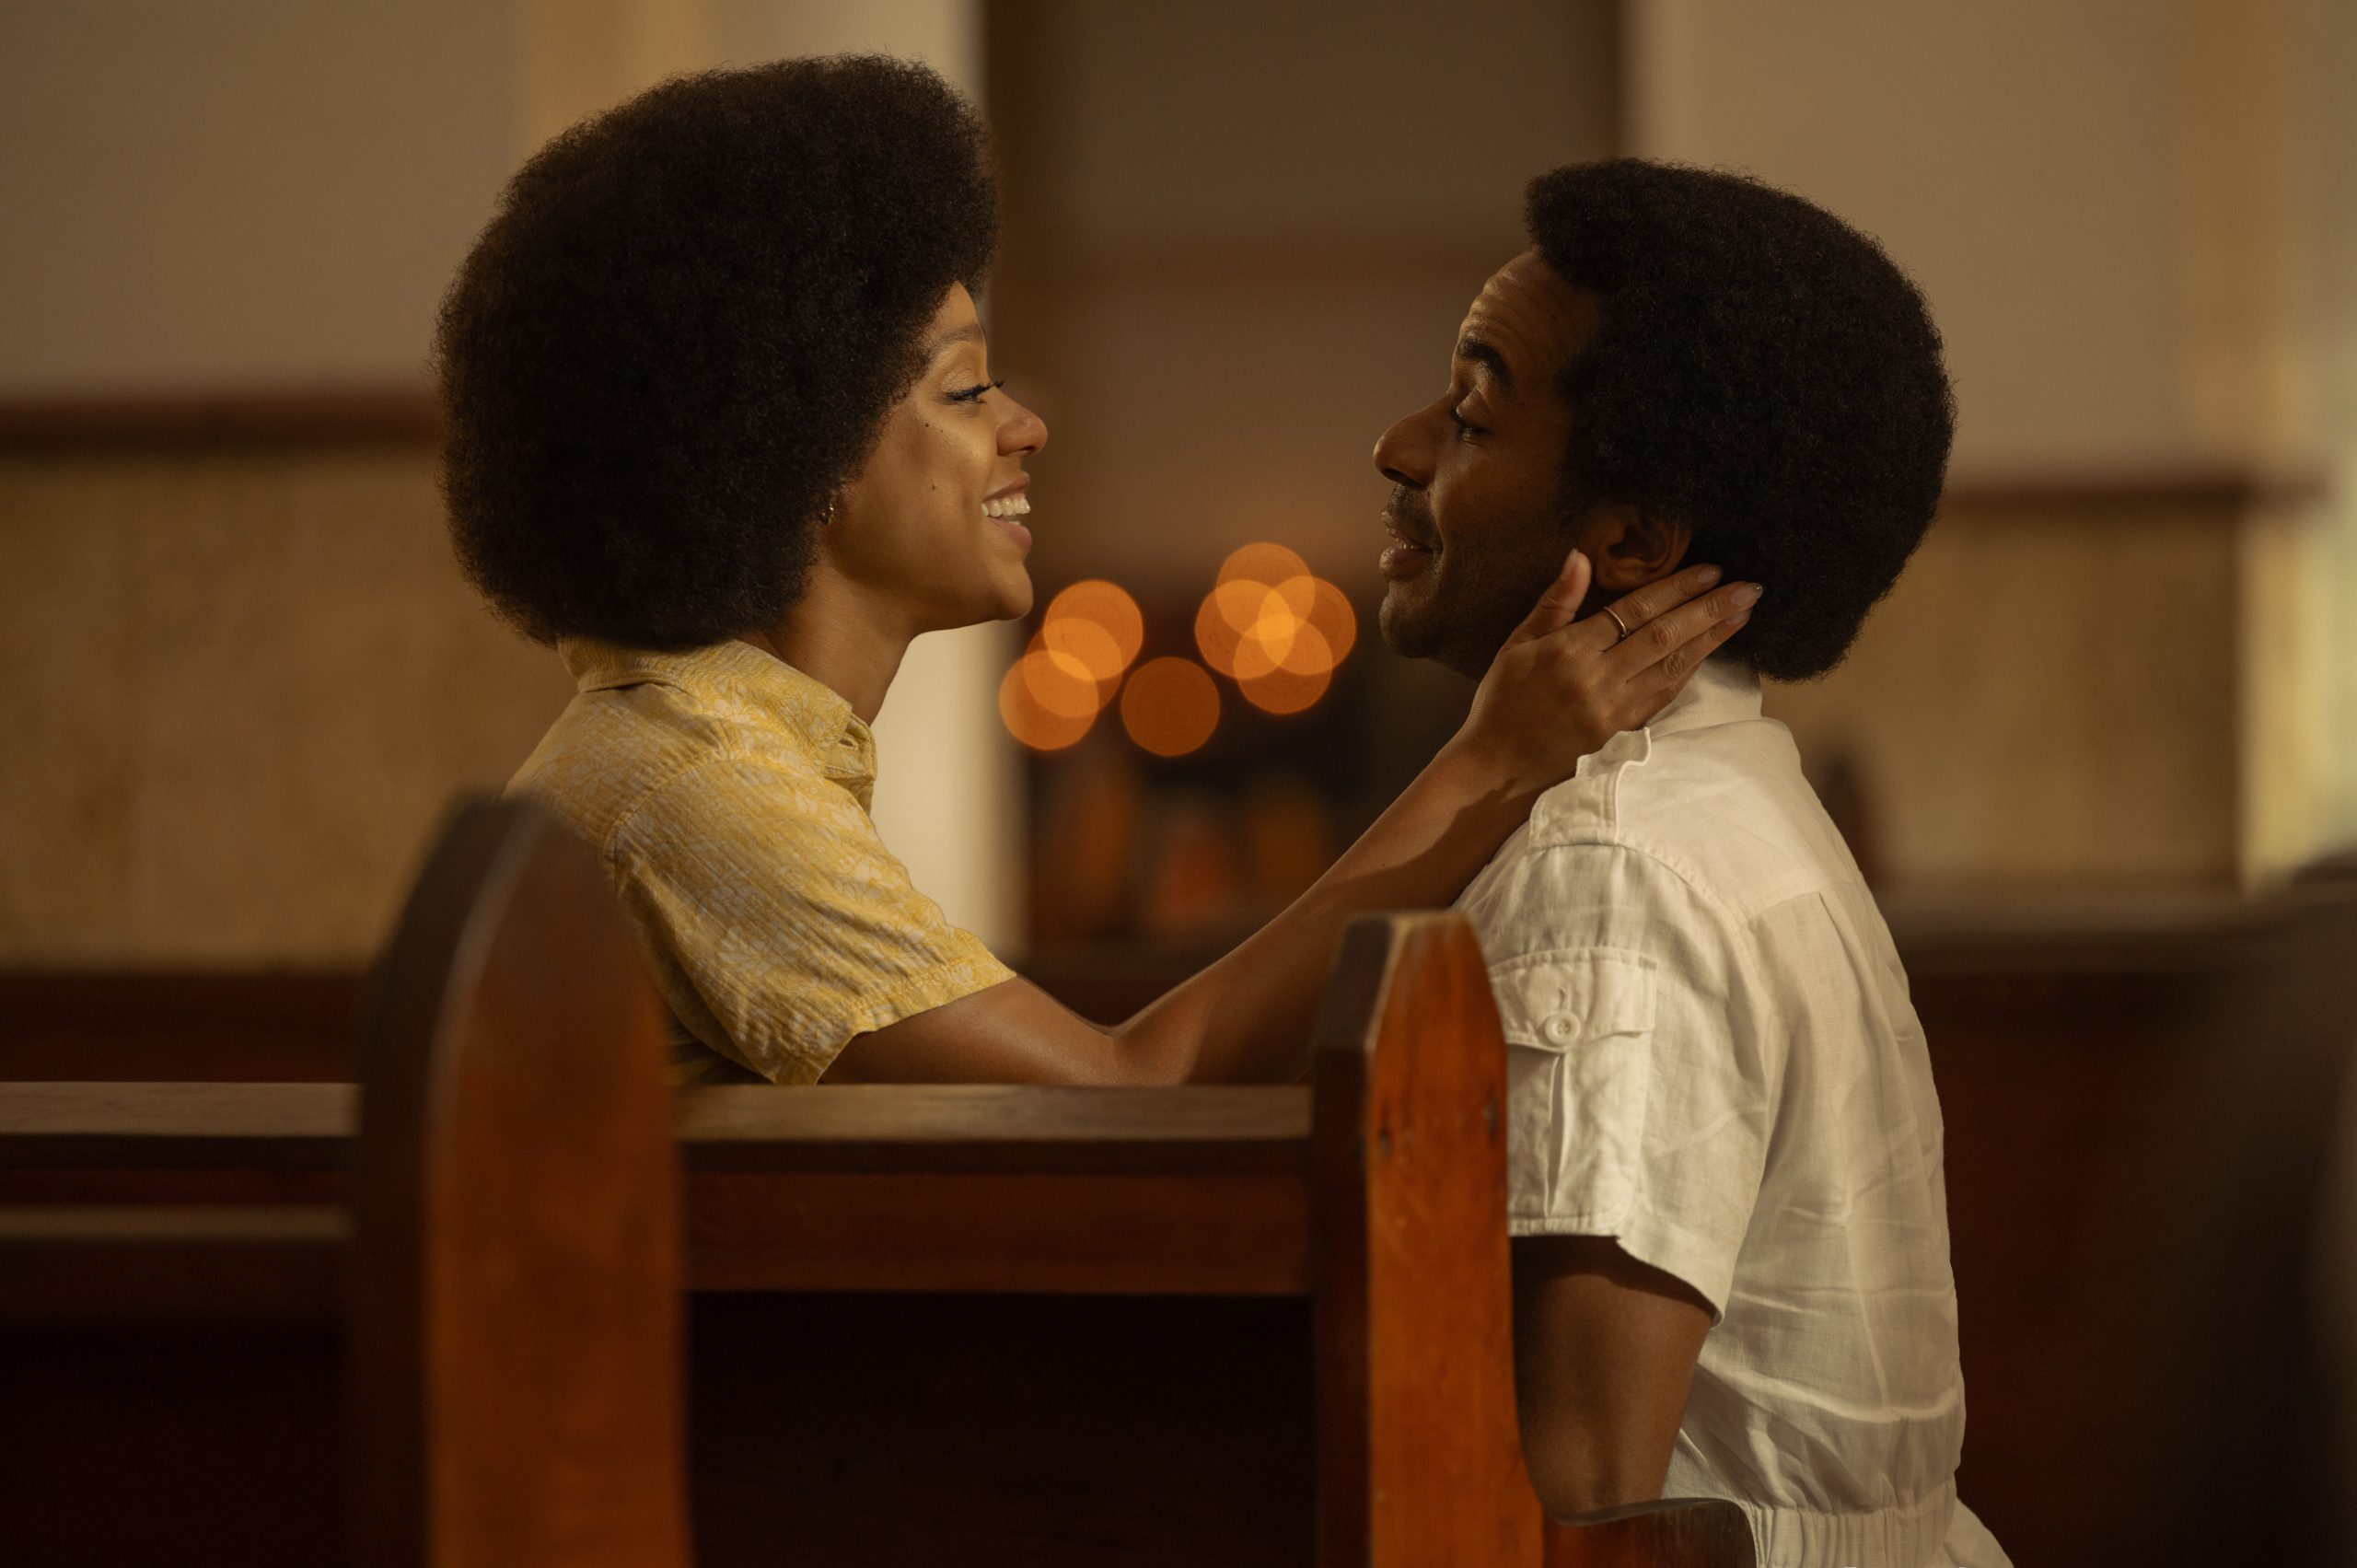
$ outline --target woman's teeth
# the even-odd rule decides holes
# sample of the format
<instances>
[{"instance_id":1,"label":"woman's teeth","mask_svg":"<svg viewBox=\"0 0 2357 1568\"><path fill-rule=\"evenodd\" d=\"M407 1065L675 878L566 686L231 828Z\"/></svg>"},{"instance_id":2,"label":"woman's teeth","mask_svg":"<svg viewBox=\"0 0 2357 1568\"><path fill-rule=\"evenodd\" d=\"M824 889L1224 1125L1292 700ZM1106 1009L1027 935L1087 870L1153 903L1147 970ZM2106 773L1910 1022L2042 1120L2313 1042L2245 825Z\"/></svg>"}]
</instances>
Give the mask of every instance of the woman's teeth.
<instances>
[{"instance_id":1,"label":"woman's teeth","mask_svg":"<svg viewBox=\"0 0 2357 1568\"><path fill-rule=\"evenodd\" d=\"M1008 518L1027 517L1031 509L1027 495L1017 495L1000 499L987 500L981 505L985 517L998 518Z\"/></svg>"}]
</instances>

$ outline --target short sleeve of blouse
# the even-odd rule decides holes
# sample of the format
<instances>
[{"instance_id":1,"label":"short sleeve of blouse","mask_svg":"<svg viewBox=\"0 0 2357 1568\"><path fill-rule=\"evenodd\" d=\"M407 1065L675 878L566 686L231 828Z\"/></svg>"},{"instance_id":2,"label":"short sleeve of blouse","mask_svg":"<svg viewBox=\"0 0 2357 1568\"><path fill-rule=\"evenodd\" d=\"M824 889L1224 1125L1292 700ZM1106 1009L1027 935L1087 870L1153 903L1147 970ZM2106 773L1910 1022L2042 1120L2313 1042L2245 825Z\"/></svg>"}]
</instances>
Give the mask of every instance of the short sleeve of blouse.
<instances>
[{"instance_id":1,"label":"short sleeve of blouse","mask_svg":"<svg viewBox=\"0 0 2357 1568\"><path fill-rule=\"evenodd\" d=\"M975 935L949 923L937 905L916 889L856 800L824 777L758 758L719 757L701 762L649 794L611 841L612 873L668 1004L679 1021L704 1044L765 1078L785 1084L815 1083L851 1039L1014 978Z\"/></svg>"}]
</instances>

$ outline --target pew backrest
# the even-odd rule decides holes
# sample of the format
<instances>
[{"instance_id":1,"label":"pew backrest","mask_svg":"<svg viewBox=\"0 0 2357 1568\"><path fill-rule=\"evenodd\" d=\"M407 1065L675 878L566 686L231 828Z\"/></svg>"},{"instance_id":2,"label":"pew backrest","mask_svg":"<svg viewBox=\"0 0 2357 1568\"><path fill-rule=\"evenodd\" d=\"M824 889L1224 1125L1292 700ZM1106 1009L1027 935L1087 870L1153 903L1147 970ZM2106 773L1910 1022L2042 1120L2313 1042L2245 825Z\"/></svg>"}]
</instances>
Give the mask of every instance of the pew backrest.
<instances>
[{"instance_id":1,"label":"pew backrest","mask_svg":"<svg viewBox=\"0 0 2357 1568\"><path fill-rule=\"evenodd\" d=\"M384 1565L484 1560L442 1551L452 1540L494 1542L493 1561L531 1565L586 1541L617 1548L565 1562L680 1562L677 1234L665 1232L673 1134L686 1176L686 1280L702 1290L1307 1297L1314 1329L1317 1561L1329 1568L1446 1563L1471 1568L1739 1568L1752 1561L1747 1527L1732 1504L1673 1501L1565 1523L1545 1521L1523 1465L1515 1414L1504 1194L1504 1048L1477 940L1459 914L1368 917L1352 926L1330 981L1308 1086L1129 1091L996 1087L649 1090L658 1017L619 912L585 854L527 807L485 805L460 814L426 871L370 998L361 1051L366 1094L335 1085L21 1085L0 1088L0 1194L183 1202L241 1193L327 1213L347 1199L359 1230L354 1384L375 1416L363 1434L362 1561ZM552 1426L555 1475L470 1481ZM595 1275L612 1306L595 1325L570 1321ZM596 1490L563 1477L612 1472L652 1453L667 1460ZM549 1198L597 1197L595 1219Z\"/></svg>"},{"instance_id":2,"label":"pew backrest","mask_svg":"<svg viewBox=\"0 0 2357 1568\"><path fill-rule=\"evenodd\" d=\"M358 1056L365 1087L350 1187L354 1230L351 1355L355 1411L355 1560L366 1567L683 1568L688 1560L681 1405L680 1200L658 1007L621 915L589 853L540 811L505 802L470 804L457 815L418 882L365 1005Z\"/></svg>"}]
</instances>

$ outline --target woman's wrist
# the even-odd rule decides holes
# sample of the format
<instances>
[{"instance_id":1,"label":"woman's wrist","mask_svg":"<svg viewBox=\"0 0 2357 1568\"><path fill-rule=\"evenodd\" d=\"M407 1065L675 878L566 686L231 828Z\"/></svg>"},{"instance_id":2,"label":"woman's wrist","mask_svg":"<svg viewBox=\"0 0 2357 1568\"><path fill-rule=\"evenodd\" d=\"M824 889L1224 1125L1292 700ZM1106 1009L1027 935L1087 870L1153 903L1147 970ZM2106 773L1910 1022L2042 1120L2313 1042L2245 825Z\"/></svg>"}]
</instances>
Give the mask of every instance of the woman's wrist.
<instances>
[{"instance_id":1,"label":"woman's wrist","mask_svg":"<svg viewBox=\"0 0 2357 1568\"><path fill-rule=\"evenodd\" d=\"M1484 819L1495 818L1509 831L1526 817L1539 796L1558 780L1535 778L1507 749L1490 744L1469 727L1459 730L1436 754L1425 772L1436 793L1457 815L1469 814Z\"/></svg>"}]
</instances>

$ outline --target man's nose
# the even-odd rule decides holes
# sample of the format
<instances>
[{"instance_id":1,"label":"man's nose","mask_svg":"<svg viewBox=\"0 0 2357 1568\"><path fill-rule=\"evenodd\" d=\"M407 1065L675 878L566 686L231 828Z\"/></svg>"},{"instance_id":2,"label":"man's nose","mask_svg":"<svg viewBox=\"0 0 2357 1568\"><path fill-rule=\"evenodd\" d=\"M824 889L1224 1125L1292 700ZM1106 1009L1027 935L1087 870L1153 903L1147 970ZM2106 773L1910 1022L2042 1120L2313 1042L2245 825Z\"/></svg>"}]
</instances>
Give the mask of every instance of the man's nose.
<instances>
[{"instance_id":1,"label":"man's nose","mask_svg":"<svg viewBox=\"0 0 2357 1568\"><path fill-rule=\"evenodd\" d=\"M1381 473L1394 483L1418 488L1427 487L1432 478L1429 444L1420 436L1418 415L1411 414L1394 423L1379 438L1373 451L1374 463Z\"/></svg>"}]
</instances>

